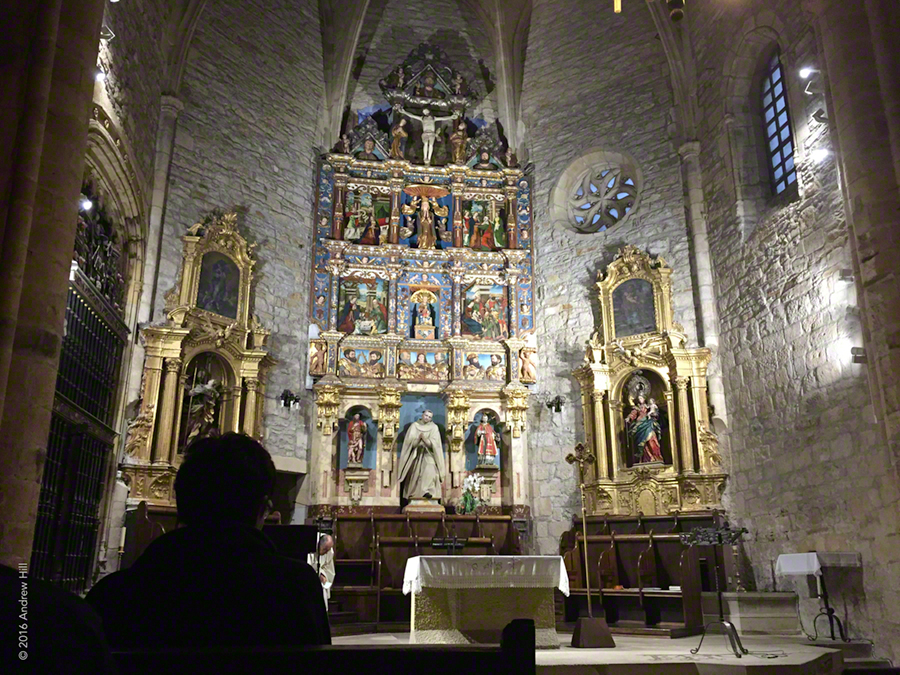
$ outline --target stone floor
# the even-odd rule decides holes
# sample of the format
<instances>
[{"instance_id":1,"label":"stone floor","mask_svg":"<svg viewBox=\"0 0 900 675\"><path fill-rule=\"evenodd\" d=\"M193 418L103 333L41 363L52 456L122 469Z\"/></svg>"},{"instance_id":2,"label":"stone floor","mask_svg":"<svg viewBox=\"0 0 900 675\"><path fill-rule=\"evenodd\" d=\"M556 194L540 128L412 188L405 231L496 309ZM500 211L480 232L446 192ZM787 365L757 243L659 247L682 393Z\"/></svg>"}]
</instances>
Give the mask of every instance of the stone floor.
<instances>
[{"instance_id":1,"label":"stone floor","mask_svg":"<svg viewBox=\"0 0 900 675\"><path fill-rule=\"evenodd\" d=\"M539 650L536 654L538 673L542 675L736 675L751 671L760 675L800 674L805 675L839 675L843 667L841 652L812 645L804 638L768 637L742 637L743 644L751 653L739 659L735 657L728 646L724 635L714 634L705 639L700 654L692 655L689 651L697 646L700 638L696 637L675 640L624 636L615 636L616 649L575 649L570 647L571 635L560 633L561 650ZM337 645L384 645L408 643L409 633L386 633L336 637L332 642Z\"/></svg>"}]
</instances>

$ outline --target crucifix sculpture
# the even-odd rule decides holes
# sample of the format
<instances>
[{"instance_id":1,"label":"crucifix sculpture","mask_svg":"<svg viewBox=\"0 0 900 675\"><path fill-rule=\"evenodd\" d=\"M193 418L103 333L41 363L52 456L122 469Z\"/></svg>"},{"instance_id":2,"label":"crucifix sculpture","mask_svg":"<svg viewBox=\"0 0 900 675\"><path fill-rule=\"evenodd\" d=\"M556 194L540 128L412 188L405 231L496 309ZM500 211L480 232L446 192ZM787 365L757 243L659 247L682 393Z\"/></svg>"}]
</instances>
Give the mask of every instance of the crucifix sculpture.
<instances>
[{"instance_id":1,"label":"crucifix sculpture","mask_svg":"<svg viewBox=\"0 0 900 675\"><path fill-rule=\"evenodd\" d=\"M595 460L595 455L580 442L575 447L574 452L567 455L566 460L569 464L573 464L577 463L579 467L579 482L581 501L582 523L584 542L585 584L587 592L587 605L589 618L593 618L590 589L587 541L586 515L585 498L585 465L593 464Z\"/></svg>"}]
</instances>

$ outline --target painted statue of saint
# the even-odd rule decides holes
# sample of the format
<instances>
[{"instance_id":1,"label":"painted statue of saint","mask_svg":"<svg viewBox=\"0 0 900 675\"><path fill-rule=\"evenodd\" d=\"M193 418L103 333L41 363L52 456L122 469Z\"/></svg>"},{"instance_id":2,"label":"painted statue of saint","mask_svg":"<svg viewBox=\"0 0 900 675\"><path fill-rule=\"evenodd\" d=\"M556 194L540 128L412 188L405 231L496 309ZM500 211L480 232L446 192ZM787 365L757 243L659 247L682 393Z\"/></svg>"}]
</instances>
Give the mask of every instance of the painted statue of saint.
<instances>
[{"instance_id":1,"label":"painted statue of saint","mask_svg":"<svg viewBox=\"0 0 900 675\"><path fill-rule=\"evenodd\" d=\"M660 443L661 427L659 421L659 409L654 399L650 399L648 403L644 395L639 395L636 402L625 421L628 434L631 441L635 463L663 462Z\"/></svg>"},{"instance_id":2,"label":"painted statue of saint","mask_svg":"<svg viewBox=\"0 0 900 675\"><path fill-rule=\"evenodd\" d=\"M358 465L362 463L368 432L366 422L362 420L359 413L355 413L352 420L349 421L347 427L348 447L348 463L352 465Z\"/></svg>"},{"instance_id":3,"label":"painted statue of saint","mask_svg":"<svg viewBox=\"0 0 900 675\"><path fill-rule=\"evenodd\" d=\"M475 436L477 444L478 465L483 466L496 466L500 435L493 424L490 416L486 414L482 414L481 420L475 431Z\"/></svg>"},{"instance_id":4,"label":"painted statue of saint","mask_svg":"<svg viewBox=\"0 0 900 675\"><path fill-rule=\"evenodd\" d=\"M425 409L420 419L409 426L402 448L399 467L399 478L402 496L406 499L422 498L435 499L442 499L442 484L445 468L442 439L438 426L432 421L433 415L431 411Z\"/></svg>"}]
</instances>

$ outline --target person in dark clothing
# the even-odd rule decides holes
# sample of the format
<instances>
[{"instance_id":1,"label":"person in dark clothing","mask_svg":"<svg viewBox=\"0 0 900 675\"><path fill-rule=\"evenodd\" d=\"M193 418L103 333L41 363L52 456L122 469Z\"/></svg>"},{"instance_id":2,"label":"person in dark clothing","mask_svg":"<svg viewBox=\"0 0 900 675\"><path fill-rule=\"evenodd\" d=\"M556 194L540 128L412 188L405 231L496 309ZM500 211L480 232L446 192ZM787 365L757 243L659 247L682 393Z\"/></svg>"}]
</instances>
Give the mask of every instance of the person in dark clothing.
<instances>
[{"instance_id":1,"label":"person in dark clothing","mask_svg":"<svg viewBox=\"0 0 900 675\"><path fill-rule=\"evenodd\" d=\"M117 672L102 630L100 617L79 597L48 582L30 578L24 568L18 571L0 564L0 629L7 639L0 653L0 663L8 663L7 668L16 667L6 672L64 675L79 675L87 673L99 675L113 675ZM321 589L318 598L321 604Z\"/></svg>"},{"instance_id":2,"label":"person in dark clothing","mask_svg":"<svg viewBox=\"0 0 900 675\"><path fill-rule=\"evenodd\" d=\"M176 647L330 645L330 631L317 575L304 561L282 557L260 530L271 505L270 499L275 483L275 468L269 453L249 436L229 433L217 438L203 438L190 445L174 482L180 527L154 540L131 568L106 576L92 588L86 599L100 615L112 649L150 649Z\"/></svg>"}]
</instances>

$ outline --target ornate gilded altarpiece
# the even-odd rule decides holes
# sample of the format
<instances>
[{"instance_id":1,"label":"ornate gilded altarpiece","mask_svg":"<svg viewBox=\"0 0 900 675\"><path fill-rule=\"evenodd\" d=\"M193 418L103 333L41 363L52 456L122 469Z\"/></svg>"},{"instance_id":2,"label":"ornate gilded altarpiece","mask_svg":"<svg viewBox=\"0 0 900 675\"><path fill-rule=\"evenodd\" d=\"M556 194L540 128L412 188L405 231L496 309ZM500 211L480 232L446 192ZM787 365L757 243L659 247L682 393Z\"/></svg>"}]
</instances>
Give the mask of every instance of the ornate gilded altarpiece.
<instances>
[{"instance_id":1,"label":"ornate gilded altarpiece","mask_svg":"<svg viewBox=\"0 0 900 675\"><path fill-rule=\"evenodd\" d=\"M587 507L590 514L653 515L721 508L721 498L726 482L716 436L710 431L706 375L711 355L708 349L688 349L682 327L674 321L671 300L671 270L661 257L652 257L632 246L623 247L597 281L601 321L588 345L584 364L573 373L581 385L586 443L597 458L585 475Z\"/></svg>"},{"instance_id":2,"label":"ornate gilded altarpiece","mask_svg":"<svg viewBox=\"0 0 900 675\"><path fill-rule=\"evenodd\" d=\"M528 389L522 382L534 382L531 184L493 125L465 115L478 96L437 47L422 44L380 82L385 103L339 140L333 152L324 156L319 168L311 314L309 373L315 379L316 425L310 456L311 495L315 508L399 508L398 459L405 425L426 408L431 409L446 441L443 505L458 503L466 474L478 471L485 479L480 493L490 512L525 503ZM346 430L356 413L375 431L361 461L348 462ZM484 437L496 438L498 459L486 459L475 452ZM495 434L475 430L481 421L490 421Z\"/></svg>"},{"instance_id":3,"label":"ornate gilded altarpiece","mask_svg":"<svg viewBox=\"0 0 900 675\"><path fill-rule=\"evenodd\" d=\"M238 231L238 215L233 212L223 214L215 213L188 229L184 237L183 264L176 285L166 296L167 320L162 324L149 326L141 330L145 351L140 410L129 426L122 472L131 489L129 501L174 506L173 481L187 444L196 438L231 431L239 431L260 438L266 373L274 363L265 346L270 332L262 328L249 311L254 264L253 248Z\"/></svg>"}]
</instances>

